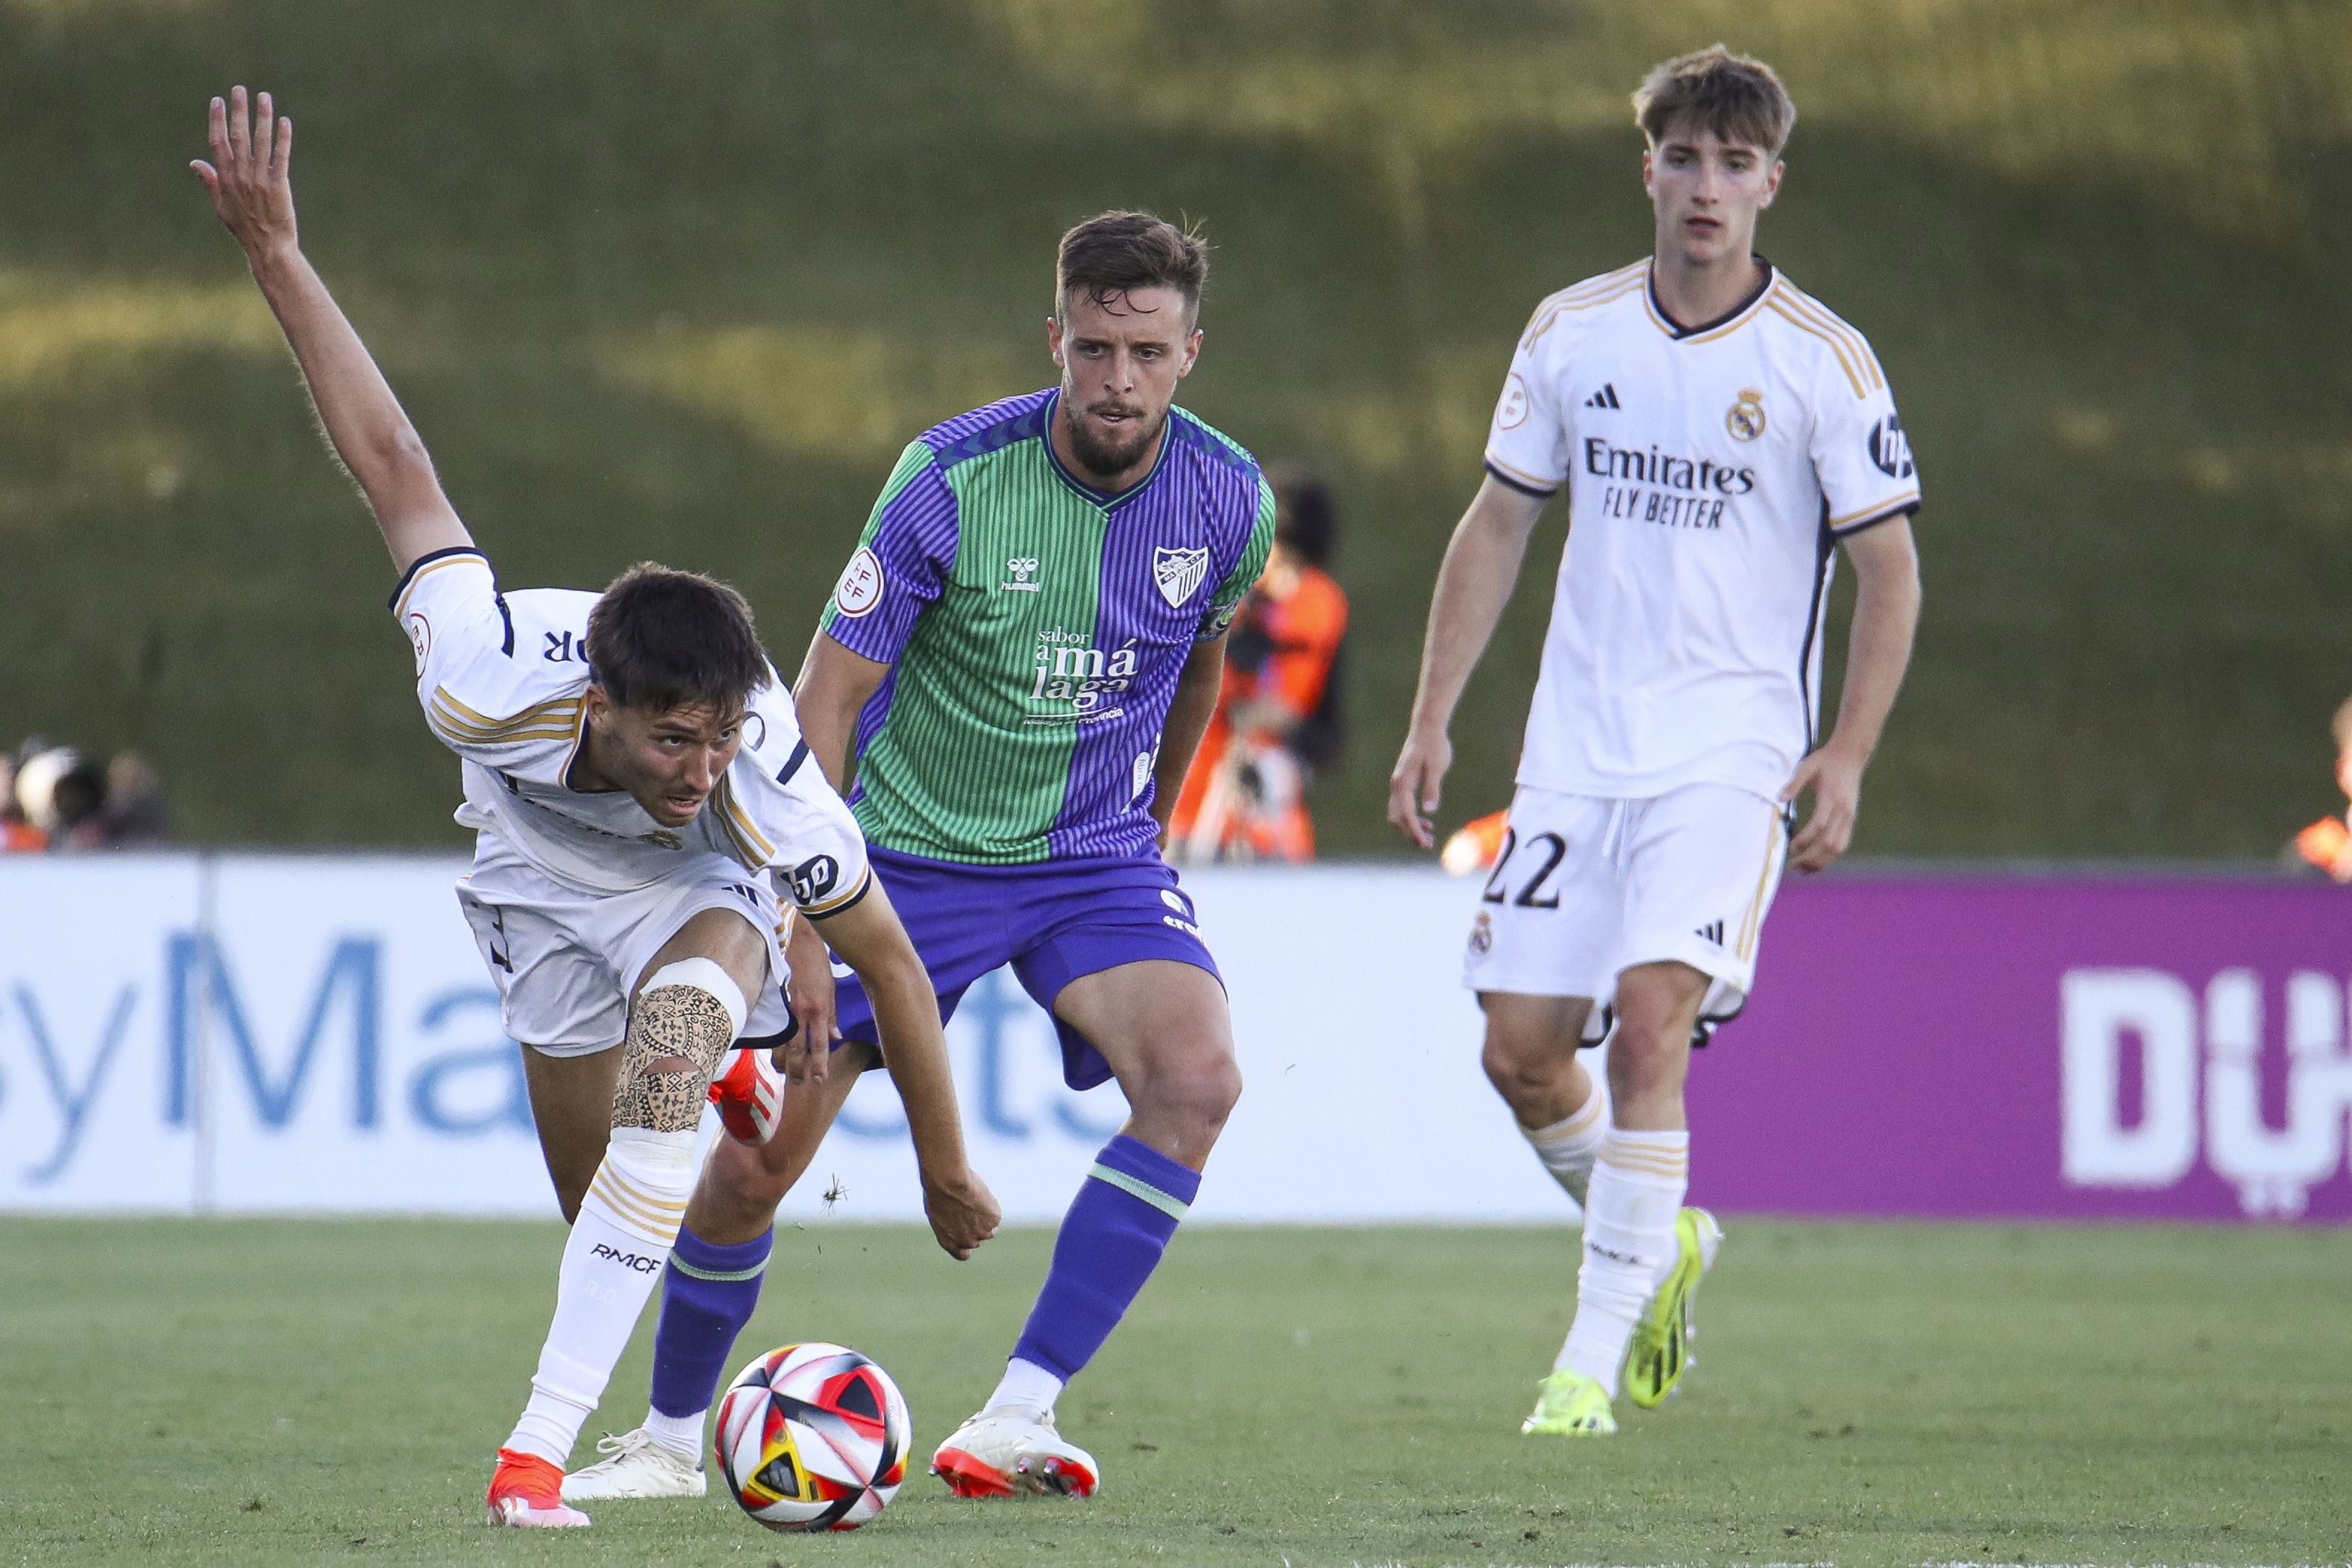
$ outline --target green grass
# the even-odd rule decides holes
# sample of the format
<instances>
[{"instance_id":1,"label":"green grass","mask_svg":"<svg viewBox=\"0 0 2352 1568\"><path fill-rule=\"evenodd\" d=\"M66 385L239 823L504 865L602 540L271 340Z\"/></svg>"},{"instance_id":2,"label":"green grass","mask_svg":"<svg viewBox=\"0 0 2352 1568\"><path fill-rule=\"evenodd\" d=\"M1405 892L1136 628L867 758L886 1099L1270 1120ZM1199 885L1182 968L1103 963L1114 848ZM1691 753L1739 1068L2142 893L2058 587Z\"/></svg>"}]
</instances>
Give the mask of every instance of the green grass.
<instances>
[{"instance_id":1,"label":"green grass","mask_svg":"<svg viewBox=\"0 0 2352 1568\"><path fill-rule=\"evenodd\" d=\"M1320 838L1335 852L1394 848L1380 816L1439 551L1476 480L1479 446L1513 339L1536 299L1648 248L1625 95L1651 61L1720 37L1780 66L1803 112L1763 248L1874 341L1924 465L1927 608L1914 674L1874 773L1856 847L1881 855L2268 857L2332 803L2326 725L2352 663L2351 296L2337 277L2352 230L2352 11L2323 0L908 0L886 5L752 0L479 4L475 0L0 0L0 745L28 730L154 754L188 836L207 841L454 845L455 771L415 712L404 641L380 611L388 572L362 513L319 451L289 367L190 174L206 96L239 80L271 86L300 122L305 240L383 355L461 507L511 582L593 585L646 554L723 573L746 589L789 668L899 443L934 419L1041 382L1052 239L1076 217L1133 203L1202 218L1218 247L1192 405L1265 456L1327 471L1349 531L1338 569L1357 604L1349 755L1319 789ZM1561 527L1554 516L1459 724L1453 820L1506 801Z\"/></svg>"},{"instance_id":2,"label":"green grass","mask_svg":"<svg viewBox=\"0 0 2352 1568\"><path fill-rule=\"evenodd\" d=\"M1608 1442L1522 1440L1515 1427L1565 1324L1572 1291L1573 1235L1561 1230L1195 1230L1182 1237L1134 1314L1063 1403L1064 1426L1104 1461L1107 1489L1093 1503L957 1504L919 1476L876 1526L842 1539L769 1536L725 1502L604 1504L591 1532L495 1534L479 1522L489 1452L512 1419L544 1321L562 1233L552 1226L425 1222L8 1222L0 1230L0 1563L499 1563L1255 1564L1839 1562L2284 1563L2339 1560L2352 1528L2342 1463L2352 1431L2352 1250L2321 1231L1739 1224L1703 1302L1701 1358L1684 1395ZM908 1390L924 1452L985 1393L1035 1285L1049 1237L1015 1232L959 1268L910 1229L787 1231L744 1352L796 1338L840 1338L877 1356ZM618 1373L604 1416L625 1426L641 1413L648 1331Z\"/></svg>"}]
</instances>

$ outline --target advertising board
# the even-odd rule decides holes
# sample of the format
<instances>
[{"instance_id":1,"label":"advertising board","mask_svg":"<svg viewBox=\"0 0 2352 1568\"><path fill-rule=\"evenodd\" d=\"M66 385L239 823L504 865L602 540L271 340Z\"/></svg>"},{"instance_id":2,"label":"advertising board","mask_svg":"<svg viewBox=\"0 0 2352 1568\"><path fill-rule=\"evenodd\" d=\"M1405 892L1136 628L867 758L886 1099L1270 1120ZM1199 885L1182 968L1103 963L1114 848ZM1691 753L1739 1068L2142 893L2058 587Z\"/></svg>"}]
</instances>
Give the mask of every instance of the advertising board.
<instances>
[{"instance_id":1,"label":"advertising board","mask_svg":"<svg viewBox=\"0 0 2352 1568\"><path fill-rule=\"evenodd\" d=\"M1757 996L1693 1068L1694 1197L1729 1212L1880 1215L2340 1220L2352 1216L2346 979L2352 972L2352 901L2330 888L2266 881L2005 878L1888 879L1856 873L1785 887L1766 931ZM0 1211L552 1213L518 1059L450 890L463 863L436 858L176 856L0 859ZM1532 1159L1477 1068L1478 1013L1456 976L1479 885L1414 868L1208 868L1186 877L1231 992L1246 1087L1193 1211L1202 1221L1507 1221L1568 1218L1571 1211ZM973 1157L1015 1222L1055 1219L1124 1109L1113 1088L1076 1095L1061 1085L1050 1022L1003 972L974 985L949 1033ZM917 1218L920 1206L896 1097L878 1073L859 1087L787 1213L851 1219Z\"/></svg>"}]
</instances>

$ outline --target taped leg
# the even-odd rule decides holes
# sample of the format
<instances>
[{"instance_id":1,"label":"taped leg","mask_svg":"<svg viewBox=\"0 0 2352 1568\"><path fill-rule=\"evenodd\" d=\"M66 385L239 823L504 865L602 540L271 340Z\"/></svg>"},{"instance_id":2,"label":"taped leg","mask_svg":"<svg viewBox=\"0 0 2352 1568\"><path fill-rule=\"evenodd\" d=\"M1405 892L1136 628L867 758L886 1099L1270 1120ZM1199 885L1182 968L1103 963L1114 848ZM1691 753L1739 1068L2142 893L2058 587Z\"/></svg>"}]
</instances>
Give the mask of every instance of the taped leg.
<instances>
[{"instance_id":1,"label":"taped leg","mask_svg":"<svg viewBox=\"0 0 2352 1568\"><path fill-rule=\"evenodd\" d=\"M669 963L649 974L633 1006L614 1104L613 1127L637 1127L662 1132L691 1132L699 1121L711 1076L745 1024L748 1010L742 991L719 963L706 957L691 957Z\"/></svg>"},{"instance_id":2,"label":"taped leg","mask_svg":"<svg viewBox=\"0 0 2352 1568\"><path fill-rule=\"evenodd\" d=\"M613 1104L611 1140L577 1215L560 1273L557 1309L532 1384L533 1394L506 1447L564 1466L581 1426L595 1406L675 1244L694 1180L695 1135L712 1071L742 1026L747 1013L741 989L718 963L698 955L669 963L649 974L632 1006Z\"/></svg>"}]
</instances>

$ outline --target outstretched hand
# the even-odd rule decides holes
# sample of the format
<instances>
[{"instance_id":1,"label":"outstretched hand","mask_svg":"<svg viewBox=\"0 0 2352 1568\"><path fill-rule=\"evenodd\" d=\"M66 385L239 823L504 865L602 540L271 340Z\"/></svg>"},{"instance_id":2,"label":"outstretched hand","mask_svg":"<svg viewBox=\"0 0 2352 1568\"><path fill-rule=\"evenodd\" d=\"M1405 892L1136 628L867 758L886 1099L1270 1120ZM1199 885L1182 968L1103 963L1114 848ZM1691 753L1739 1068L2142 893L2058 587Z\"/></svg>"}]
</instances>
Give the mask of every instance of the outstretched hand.
<instances>
[{"instance_id":1,"label":"outstretched hand","mask_svg":"<svg viewBox=\"0 0 2352 1568\"><path fill-rule=\"evenodd\" d=\"M257 105L249 105L247 89L237 85L226 101L216 97L211 100L209 121L210 162L196 160L190 164L205 186L217 216L251 258L296 246L298 230L289 174L294 127L290 119L276 117L270 93L259 93Z\"/></svg>"}]
</instances>

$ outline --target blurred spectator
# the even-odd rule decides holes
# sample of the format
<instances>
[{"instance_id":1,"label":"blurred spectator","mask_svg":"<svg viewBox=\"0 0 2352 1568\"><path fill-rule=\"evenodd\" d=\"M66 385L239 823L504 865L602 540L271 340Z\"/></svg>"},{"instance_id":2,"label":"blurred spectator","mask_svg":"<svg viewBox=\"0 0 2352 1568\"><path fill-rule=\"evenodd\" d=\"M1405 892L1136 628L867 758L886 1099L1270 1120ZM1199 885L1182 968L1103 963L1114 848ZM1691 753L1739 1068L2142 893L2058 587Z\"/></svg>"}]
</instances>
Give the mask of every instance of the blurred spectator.
<instances>
[{"instance_id":1,"label":"blurred spectator","mask_svg":"<svg viewBox=\"0 0 2352 1568\"><path fill-rule=\"evenodd\" d=\"M2352 816L2341 815L2321 818L2298 834L2283 858L2291 868L2307 864L2323 871L2338 883L2352 882ZM2336 748L2336 778L2340 790L2352 798L2352 700L2347 700L2336 710L2331 724Z\"/></svg>"},{"instance_id":2,"label":"blurred spectator","mask_svg":"<svg viewBox=\"0 0 2352 1568\"><path fill-rule=\"evenodd\" d=\"M1229 639L1220 702L1181 792L1171 824L1170 856L1178 860L1241 859L1311 860L1315 851L1314 831L1303 795L1316 770L1336 759L1342 742L1340 655L1349 616L1347 596L1325 569L1334 545L1335 521L1329 490L1321 481L1293 471L1270 475L1276 500L1276 538L1265 571L1244 601Z\"/></svg>"},{"instance_id":3,"label":"blurred spectator","mask_svg":"<svg viewBox=\"0 0 2352 1568\"><path fill-rule=\"evenodd\" d=\"M160 780L149 763L134 752L118 752L107 766L104 811L107 844L113 847L139 847L162 844L167 837L168 818Z\"/></svg>"},{"instance_id":4,"label":"blurred spectator","mask_svg":"<svg viewBox=\"0 0 2352 1568\"><path fill-rule=\"evenodd\" d=\"M14 796L29 826L42 835L44 845L53 845L58 841L56 792L58 781L80 763L79 753L69 747L55 746L37 739L28 741L18 752Z\"/></svg>"},{"instance_id":5,"label":"blurred spectator","mask_svg":"<svg viewBox=\"0 0 2352 1568\"><path fill-rule=\"evenodd\" d=\"M95 763L77 759L73 765L58 775L50 795L50 821L47 826L53 849L83 850L107 847L105 808L107 802L107 775Z\"/></svg>"},{"instance_id":6,"label":"blurred spectator","mask_svg":"<svg viewBox=\"0 0 2352 1568\"><path fill-rule=\"evenodd\" d=\"M0 756L0 852L22 852L46 849L47 842L47 836L30 823L17 799L17 760L14 755Z\"/></svg>"},{"instance_id":7,"label":"blurred spectator","mask_svg":"<svg viewBox=\"0 0 2352 1568\"><path fill-rule=\"evenodd\" d=\"M144 760L131 753L121 753L103 768L69 747L56 746L37 738L26 742L13 757L0 763L0 850L88 850L157 844L165 837L166 816L160 782Z\"/></svg>"}]
</instances>

